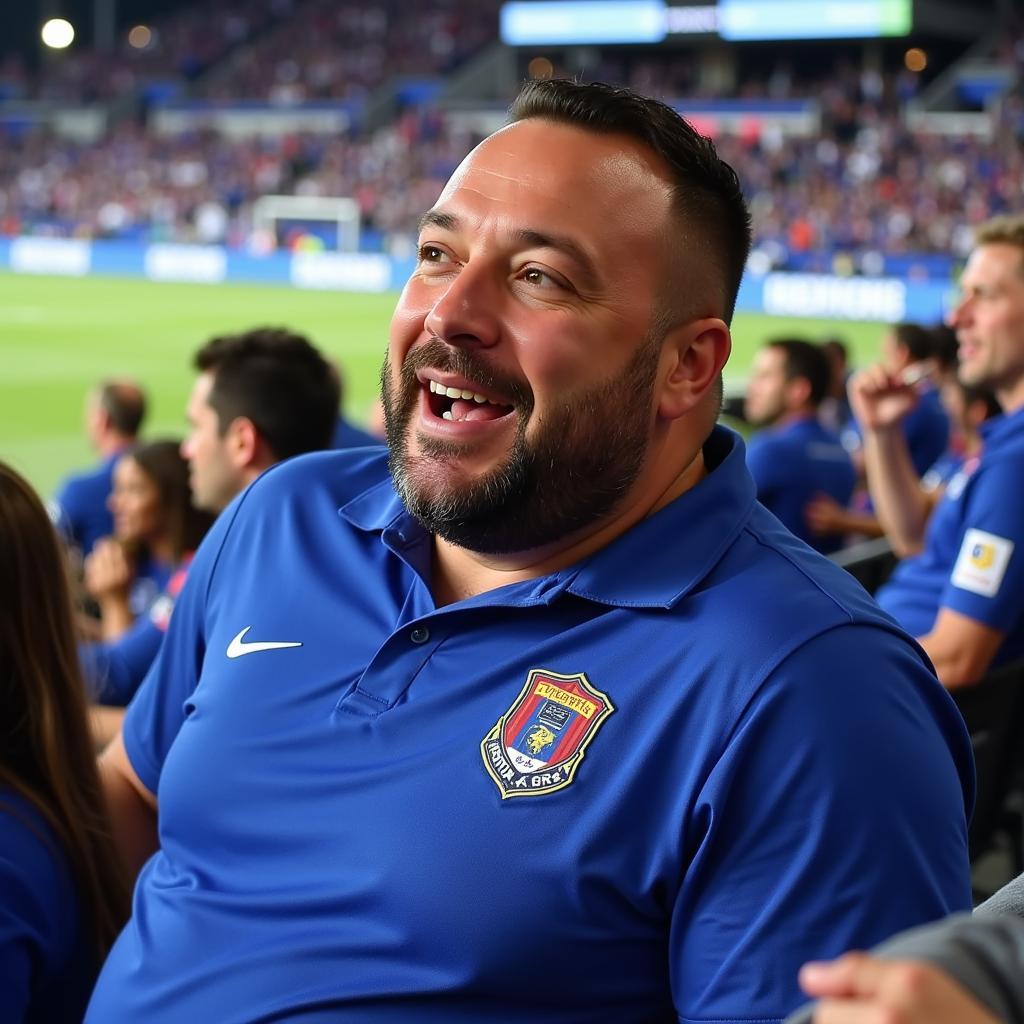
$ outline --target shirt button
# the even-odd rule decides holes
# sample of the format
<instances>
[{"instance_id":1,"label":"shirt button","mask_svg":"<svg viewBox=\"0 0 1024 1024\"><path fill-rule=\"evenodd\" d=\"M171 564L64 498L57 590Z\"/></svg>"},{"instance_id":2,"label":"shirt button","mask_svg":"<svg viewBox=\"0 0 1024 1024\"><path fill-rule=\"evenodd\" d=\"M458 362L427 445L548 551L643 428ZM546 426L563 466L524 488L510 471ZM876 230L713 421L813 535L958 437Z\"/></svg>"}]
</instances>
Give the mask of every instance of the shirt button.
<instances>
[{"instance_id":1,"label":"shirt button","mask_svg":"<svg viewBox=\"0 0 1024 1024\"><path fill-rule=\"evenodd\" d=\"M421 626L417 626L410 631L409 637L412 643L417 644L424 644L429 638L430 634L428 628Z\"/></svg>"}]
</instances>

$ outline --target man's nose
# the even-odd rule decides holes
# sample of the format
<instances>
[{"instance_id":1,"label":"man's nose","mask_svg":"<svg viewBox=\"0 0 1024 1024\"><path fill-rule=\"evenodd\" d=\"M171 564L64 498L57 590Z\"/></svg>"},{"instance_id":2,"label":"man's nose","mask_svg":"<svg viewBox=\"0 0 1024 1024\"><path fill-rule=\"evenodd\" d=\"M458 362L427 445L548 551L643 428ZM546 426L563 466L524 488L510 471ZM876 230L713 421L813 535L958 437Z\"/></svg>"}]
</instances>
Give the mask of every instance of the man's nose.
<instances>
[{"instance_id":1,"label":"man's nose","mask_svg":"<svg viewBox=\"0 0 1024 1024\"><path fill-rule=\"evenodd\" d=\"M475 268L471 263L463 266L438 296L423 322L430 333L451 344L490 347L500 339L500 313L503 298L501 285L493 269L481 266Z\"/></svg>"}]
</instances>

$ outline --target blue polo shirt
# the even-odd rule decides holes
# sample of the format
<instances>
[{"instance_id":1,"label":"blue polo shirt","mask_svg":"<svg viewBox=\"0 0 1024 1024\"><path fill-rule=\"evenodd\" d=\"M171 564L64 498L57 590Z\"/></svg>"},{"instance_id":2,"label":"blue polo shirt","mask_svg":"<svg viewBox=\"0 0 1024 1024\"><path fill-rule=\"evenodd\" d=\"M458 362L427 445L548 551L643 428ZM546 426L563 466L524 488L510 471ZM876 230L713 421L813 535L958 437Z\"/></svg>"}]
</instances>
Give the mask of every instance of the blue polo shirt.
<instances>
[{"instance_id":1,"label":"blue polo shirt","mask_svg":"<svg viewBox=\"0 0 1024 1024\"><path fill-rule=\"evenodd\" d=\"M908 447L912 464L918 477L922 477L946 451L949 443L950 427L948 416L942 404L939 391L931 383L923 382L919 386L918 403L903 420L903 431ZM860 424L854 418L851 422L857 445L863 442Z\"/></svg>"},{"instance_id":2,"label":"blue polo shirt","mask_svg":"<svg viewBox=\"0 0 1024 1024\"><path fill-rule=\"evenodd\" d=\"M856 483L856 473L851 458L838 437L813 417L805 417L755 434L747 448L747 464L756 485L758 499L794 534L823 553L830 553L842 547L843 535L816 536L809 528L805 515L806 506L819 493L824 493L844 507L850 503Z\"/></svg>"},{"instance_id":3,"label":"blue polo shirt","mask_svg":"<svg viewBox=\"0 0 1024 1024\"><path fill-rule=\"evenodd\" d=\"M122 452L118 452L108 457L90 470L67 477L59 486L50 508L51 516L55 525L69 543L80 549L83 554L88 554L97 540L113 532L113 519L107 503L111 491L114 466Z\"/></svg>"},{"instance_id":4,"label":"blue polo shirt","mask_svg":"<svg viewBox=\"0 0 1024 1024\"><path fill-rule=\"evenodd\" d=\"M880 605L916 637L930 632L940 608L947 607L1007 634L994 663L999 664L1024 656L1024 409L986 421L980 428L983 441L981 458L964 466L961 477L952 477L929 522L921 554L901 561L887 584L876 594Z\"/></svg>"},{"instance_id":5,"label":"blue polo shirt","mask_svg":"<svg viewBox=\"0 0 1024 1024\"><path fill-rule=\"evenodd\" d=\"M718 427L704 450L712 471L701 483L591 557L561 571L437 608L428 586L433 540L404 510L389 480L383 451L317 453L273 467L219 518L196 556L157 661L126 714L127 754L141 781L160 798L160 848L139 874L133 914L102 971L86 1020L351 1022L503 1022L778 1021L799 1004L797 967L971 905L965 823L973 787L969 743L959 714L926 665L923 654L845 573L799 543L757 503L739 438Z\"/></svg>"},{"instance_id":6,"label":"blue polo shirt","mask_svg":"<svg viewBox=\"0 0 1024 1024\"><path fill-rule=\"evenodd\" d=\"M330 447L336 449L371 446L380 447L383 442L378 438L352 423L345 416L339 415L335 424Z\"/></svg>"},{"instance_id":7,"label":"blue polo shirt","mask_svg":"<svg viewBox=\"0 0 1024 1024\"><path fill-rule=\"evenodd\" d=\"M169 623L174 604L184 584L191 559L189 554L169 581L166 588L144 615L140 615L124 634L112 641L79 644L79 660L90 697L102 705L125 706L136 692L158 652Z\"/></svg>"},{"instance_id":8,"label":"blue polo shirt","mask_svg":"<svg viewBox=\"0 0 1024 1024\"><path fill-rule=\"evenodd\" d=\"M70 866L61 846L38 809L10 788L0 785L0 1021L30 1024L80 1024L96 971L96 955L91 946Z\"/></svg>"}]
</instances>

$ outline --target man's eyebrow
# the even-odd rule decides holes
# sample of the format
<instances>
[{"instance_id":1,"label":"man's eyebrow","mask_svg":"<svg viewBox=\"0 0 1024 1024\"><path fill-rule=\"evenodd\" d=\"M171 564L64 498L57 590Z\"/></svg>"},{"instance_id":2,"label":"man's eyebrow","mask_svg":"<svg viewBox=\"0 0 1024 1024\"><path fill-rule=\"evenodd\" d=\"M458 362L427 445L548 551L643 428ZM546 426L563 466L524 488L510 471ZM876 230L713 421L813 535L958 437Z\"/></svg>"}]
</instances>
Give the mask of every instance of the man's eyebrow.
<instances>
[{"instance_id":1,"label":"man's eyebrow","mask_svg":"<svg viewBox=\"0 0 1024 1024\"><path fill-rule=\"evenodd\" d=\"M596 285L600 279L595 262L582 246L569 236L555 234L534 229L525 228L514 231L511 236L513 243L521 247L551 249L565 255L575 263L583 275L588 285ZM430 210L420 220L419 229L420 233L427 227L434 226L446 231L458 231L462 224L461 219L454 214L438 210Z\"/></svg>"},{"instance_id":2,"label":"man's eyebrow","mask_svg":"<svg viewBox=\"0 0 1024 1024\"><path fill-rule=\"evenodd\" d=\"M513 233L513 240L526 247L552 249L567 256L575 263L590 285L596 284L600 279L593 259L580 244L570 237L531 229L520 229Z\"/></svg>"},{"instance_id":3,"label":"man's eyebrow","mask_svg":"<svg viewBox=\"0 0 1024 1024\"><path fill-rule=\"evenodd\" d=\"M421 218L418 227L418 232L422 232L424 228L431 226L435 226L444 230L453 231L457 230L460 223L459 218L452 214L437 210L428 210Z\"/></svg>"}]
</instances>

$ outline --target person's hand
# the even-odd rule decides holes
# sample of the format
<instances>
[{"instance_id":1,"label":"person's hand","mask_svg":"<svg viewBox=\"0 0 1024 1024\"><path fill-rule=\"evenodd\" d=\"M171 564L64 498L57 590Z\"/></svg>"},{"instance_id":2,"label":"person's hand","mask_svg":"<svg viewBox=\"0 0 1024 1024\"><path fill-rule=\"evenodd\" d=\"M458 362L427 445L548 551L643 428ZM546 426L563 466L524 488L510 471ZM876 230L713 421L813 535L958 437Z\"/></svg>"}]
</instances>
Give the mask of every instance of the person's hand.
<instances>
[{"instance_id":1,"label":"person's hand","mask_svg":"<svg viewBox=\"0 0 1024 1024\"><path fill-rule=\"evenodd\" d=\"M804 518L812 533L818 536L832 535L845 532L846 514L845 508L828 495L819 492L804 506Z\"/></svg>"},{"instance_id":2,"label":"person's hand","mask_svg":"<svg viewBox=\"0 0 1024 1024\"><path fill-rule=\"evenodd\" d=\"M86 589L95 599L100 600L110 597L126 595L135 574L121 544L112 538L104 538L96 542L92 551L85 559L84 568L84 580Z\"/></svg>"},{"instance_id":3,"label":"person's hand","mask_svg":"<svg viewBox=\"0 0 1024 1024\"><path fill-rule=\"evenodd\" d=\"M853 413L863 430L883 430L896 426L917 406L919 396L913 384L906 383L898 376L891 375L882 365L875 365L853 375L848 386L848 395Z\"/></svg>"},{"instance_id":4,"label":"person's hand","mask_svg":"<svg viewBox=\"0 0 1024 1024\"><path fill-rule=\"evenodd\" d=\"M805 964L799 975L800 985L809 996L820 1000L814 1011L813 1024L960 1024L999 1024L998 1020L960 986L941 970L919 962L904 960L885 960L862 953L850 953L832 962Z\"/></svg>"}]
</instances>

